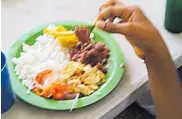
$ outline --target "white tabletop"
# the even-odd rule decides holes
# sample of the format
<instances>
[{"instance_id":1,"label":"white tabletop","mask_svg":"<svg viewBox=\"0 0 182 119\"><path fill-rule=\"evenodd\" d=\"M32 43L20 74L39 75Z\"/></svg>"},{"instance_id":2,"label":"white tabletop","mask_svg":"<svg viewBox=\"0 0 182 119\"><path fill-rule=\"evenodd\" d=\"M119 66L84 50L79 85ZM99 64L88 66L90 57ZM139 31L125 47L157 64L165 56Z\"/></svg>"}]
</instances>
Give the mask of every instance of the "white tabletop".
<instances>
[{"instance_id":1,"label":"white tabletop","mask_svg":"<svg viewBox=\"0 0 182 119\"><path fill-rule=\"evenodd\" d=\"M50 111L37 108L25 103L21 100L17 100L11 109L6 113L2 114L2 119L67 119L93 119L104 118L109 119L113 118L127 107L139 97L143 93L148 89L146 84L148 79L147 75L147 71L144 62L137 57L134 52L131 46L125 39L122 35L118 35L114 34L113 37L115 37L122 49L125 59L125 64L126 70L123 77L121 81L115 89L107 96L103 99L96 103L84 108L74 110L73 112L65 111ZM2 50L6 53L8 49L17 38L21 36L21 34L40 24L60 20L70 19L71 20L86 20L93 21L95 17L98 12L99 6L107 0L42 0L2 0ZM172 57L177 67L182 66L182 34L175 35L168 32L163 28L164 20L165 4L165 0L122 0L127 5L132 5L136 4L140 6L144 11L149 18L156 26L159 30L163 37L170 51Z\"/></svg>"}]
</instances>

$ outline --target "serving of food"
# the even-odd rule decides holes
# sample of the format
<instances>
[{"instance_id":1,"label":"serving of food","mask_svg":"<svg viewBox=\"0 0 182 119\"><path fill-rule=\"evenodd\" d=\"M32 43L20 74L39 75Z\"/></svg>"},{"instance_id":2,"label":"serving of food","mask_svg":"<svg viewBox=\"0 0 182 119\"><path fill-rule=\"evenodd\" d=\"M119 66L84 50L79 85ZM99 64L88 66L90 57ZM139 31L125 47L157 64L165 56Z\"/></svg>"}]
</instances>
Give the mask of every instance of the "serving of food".
<instances>
[{"instance_id":1,"label":"serving of food","mask_svg":"<svg viewBox=\"0 0 182 119\"><path fill-rule=\"evenodd\" d=\"M116 86L120 79L123 73L124 69L119 65L123 64L123 60L121 52L117 50L118 46L105 39L106 37L112 40L110 36L106 33L98 29L94 29L92 33L87 26L87 24L81 25L77 25L81 23L79 21L78 24L72 25L70 30L70 25L58 24L52 24L42 27L39 31L29 34L29 37L23 37L23 40L19 40L13 45L8 54L8 64L10 68L12 80L12 85L15 92L18 96L27 102L36 106L48 109L53 109L57 110L79 108L88 105L97 101L102 98L106 95ZM50 104L49 101L54 101L54 104Z\"/></svg>"},{"instance_id":2,"label":"serving of food","mask_svg":"<svg viewBox=\"0 0 182 119\"><path fill-rule=\"evenodd\" d=\"M12 59L13 63L16 65L15 68L16 75L22 80L22 84L34 92L38 95L47 98L52 98L56 100L74 99L79 93L80 97L90 95L96 91L99 87L99 86L105 82L105 74L107 69L102 66L106 63L109 53L109 49L102 43L97 43L90 39L90 30L86 27L75 27L75 31L68 31L64 26L58 25L60 26L49 25L49 27L43 30L44 34L36 38L35 44L31 46L27 44L23 43L23 51L20 57L16 58L16 57Z\"/></svg>"}]
</instances>

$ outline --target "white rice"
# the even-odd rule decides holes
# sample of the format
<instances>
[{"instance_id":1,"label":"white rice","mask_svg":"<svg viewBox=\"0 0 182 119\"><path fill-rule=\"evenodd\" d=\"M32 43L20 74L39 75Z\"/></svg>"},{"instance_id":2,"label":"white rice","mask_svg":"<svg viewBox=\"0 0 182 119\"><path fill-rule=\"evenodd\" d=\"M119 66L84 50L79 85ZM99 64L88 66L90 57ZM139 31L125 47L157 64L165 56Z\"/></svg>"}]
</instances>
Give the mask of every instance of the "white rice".
<instances>
[{"instance_id":1,"label":"white rice","mask_svg":"<svg viewBox=\"0 0 182 119\"><path fill-rule=\"evenodd\" d=\"M45 34L36 38L36 40L35 44L31 46L27 44L24 43L23 46L23 52L22 52L20 57L18 58L13 58L12 60L15 65L15 72L19 79L22 79L22 84L28 88L31 89L33 88L34 82L33 80L36 78L37 74L45 70L50 69L56 72L48 81L45 85L47 86L48 85L52 82L58 79L59 77L58 73L63 70L65 66L69 63L68 50L68 49L61 47L54 38L54 37L50 35ZM56 28L53 26L50 26L47 28L55 30L54 29ZM42 87L39 85L35 85L40 87Z\"/></svg>"}]
</instances>

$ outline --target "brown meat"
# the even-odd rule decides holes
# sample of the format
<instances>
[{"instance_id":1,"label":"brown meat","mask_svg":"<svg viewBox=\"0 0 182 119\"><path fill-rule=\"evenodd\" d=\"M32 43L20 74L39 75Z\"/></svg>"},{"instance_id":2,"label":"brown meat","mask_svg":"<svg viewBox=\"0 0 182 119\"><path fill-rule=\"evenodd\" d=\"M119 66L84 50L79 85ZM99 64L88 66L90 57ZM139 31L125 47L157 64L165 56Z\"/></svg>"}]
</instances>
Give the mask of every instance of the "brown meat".
<instances>
[{"instance_id":1,"label":"brown meat","mask_svg":"<svg viewBox=\"0 0 182 119\"><path fill-rule=\"evenodd\" d=\"M99 51L103 50L105 46L104 45L103 43L98 43L95 45L95 49Z\"/></svg>"},{"instance_id":2,"label":"brown meat","mask_svg":"<svg viewBox=\"0 0 182 119\"><path fill-rule=\"evenodd\" d=\"M109 58L109 49L102 43L96 43L92 42L88 43L79 42L76 47L71 50L70 54L71 60L76 61L82 62L82 63L86 64L90 64L92 67L97 66L101 71L106 72L107 70L102 66L106 63L108 56Z\"/></svg>"},{"instance_id":3,"label":"brown meat","mask_svg":"<svg viewBox=\"0 0 182 119\"><path fill-rule=\"evenodd\" d=\"M95 66L102 71L104 73L108 72L107 71L107 69L103 67L103 65L99 63Z\"/></svg>"},{"instance_id":4,"label":"brown meat","mask_svg":"<svg viewBox=\"0 0 182 119\"><path fill-rule=\"evenodd\" d=\"M79 39L81 42L90 42L90 37L89 39L90 33L90 32L88 28L86 27L75 27L75 31L74 29L75 34Z\"/></svg>"},{"instance_id":5,"label":"brown meat","mask_svg":"<svg viewBox=\"0 0 182 119\"><path fill-rule=\"evenodd\" d=\"M99 53L98 52L94 47L93 50L92 48L89 52L88 50L88 57L91 57L98 56Z\"/></svg>"},{"instance_id":6,"label":"brown meat","mask_svg":"<svg viewBox=\"0 0 182 119\"><path fill-rule=\"evenodd\" d=\"M70 54L70 58L71 60L81 62L85 64L90 64L92 67L97 66L101 71L106 72L106 70L107 69L103 68L103 64L105 64L109 55L109 50L103 43L99 43L91 42L90 37L89 39L90 33L90 32L88 28L86 27L75 27L75 34L79 39L79 41L75 47L71 49Z\"/></svg>"},{"instance_id":7,"label":"brown meat","mask_svg":"<svg viewBox=\"0 0 182 119\"><path fill-rule=\"evenodd\" d=\"M87 59L88 55L88 51L86 51L81 54L80 55L79 62L83 62Z\"/></svg>"}]
</instances>

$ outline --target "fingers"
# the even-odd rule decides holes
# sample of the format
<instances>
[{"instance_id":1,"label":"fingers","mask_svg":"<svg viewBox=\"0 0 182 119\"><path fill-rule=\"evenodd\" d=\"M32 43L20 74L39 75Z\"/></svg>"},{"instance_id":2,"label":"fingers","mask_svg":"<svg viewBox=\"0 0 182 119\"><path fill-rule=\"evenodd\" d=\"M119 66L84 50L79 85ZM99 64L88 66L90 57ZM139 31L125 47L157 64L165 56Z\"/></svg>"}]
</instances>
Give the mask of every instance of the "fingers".
<instances>
[{"instance_id":1,"label":"fingers","mask_svg":"<svg viewBox=\"0 0 182 119\"><path fill-rule=\"evenodd\" d=\"M115 18L116 17L111 17L107 19L106 22L113 22Z\"/></svg>"},{"instance_id":2,"label":"fingers","mask_svg":"<svg viewBox=\"0 0 182 119\"><path fill-rule=\"evenodd\" d=\"M124 20L125 21L129 20L128 19L131 15L133 11L133 10L128 7L123 7L116 5L118 6L110 6L106 8L101 11L100 12L97 17L96 20L96 21L101 20L106 20L107 18L114 17L118 17Z\"/></svg>"},{"instance_id":3,"label":"fingers","mask_svg":"<svg viewBox=\"0 0 182 119\"><path fill-rule=\"evenodd\" d=\"M116 0L110 0L108 1L102 5L101 6L99 10L100 10L100 11L109 6L114 5L116 4Z\"/></svg>"},{"instance_id":4,"label":"fingers","mask_svg":"<svg viewBox=\"0 0 182 119\"><path fill-rule=\"evenodd\" d=\"M105 31L113 33L120 33L126 36L130 36L133 35L136 30L135 26L131 23L123 23L115 24L111 22L98 21L96 25L96 27L97 27ZM134 49L136 53L139 57L143 59L145 58L145 54L144 53L141 49L136 46L138 46L137 43L138 45L138 40L134 39L127 38L128 41L130 42Z\"/></svg>"},{"instance_id":5,"label":"fingers","mask_svg":"<svg viewBox=\"0 0 182 119\"><path fill-rule=\"evenodd\" d=\"M105 31L113 33L120 33L124 35L129 36L133 31L132 30L133 28L131 27L133 27L131 23L123 23L115 24L111 22L98 21L96 24L96 28L97 27Z\"/></svg>"},{"instance_id":6,"label":"fingers","mask_svg":"<svg viewBox=\"0 0 182 119\"><path fill-rule=\"evenodd\" d=\"M108 1L102 5L101 6L99 10L100 11L101 11L106 8L110 6L124 6L122 3L117 0L110 0ZM113 22L116 17L112 16L105 21L107 22Z\"/></svg>"},{"instance_id":7,"label":"fingers","mask_svg":"<svg viewBox=\"0 0 182 119\"><path fill-rule=\"evenodd\" d=\"M122 3L117 0L110 0L108 1L102 5L101 6L99 10L100 11L104 9L105 8L109 7L110 6L117 5L124 6Z\"/></svg>"}]
</instances>

